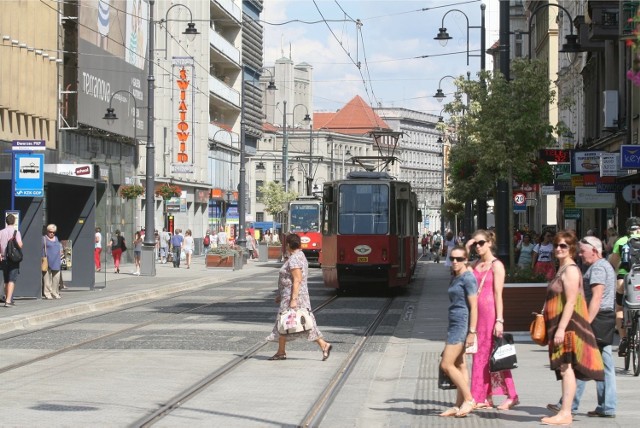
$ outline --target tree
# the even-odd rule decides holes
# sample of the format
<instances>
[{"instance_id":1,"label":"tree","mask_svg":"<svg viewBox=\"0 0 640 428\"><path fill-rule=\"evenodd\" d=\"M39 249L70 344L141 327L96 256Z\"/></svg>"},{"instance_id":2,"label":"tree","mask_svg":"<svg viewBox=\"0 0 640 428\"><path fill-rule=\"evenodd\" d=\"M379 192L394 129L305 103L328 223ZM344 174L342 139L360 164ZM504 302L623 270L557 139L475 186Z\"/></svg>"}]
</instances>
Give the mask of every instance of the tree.
<instances>
[{"instance_id":1,"label":"tree","mask_svg":"<svg viewBox=\"0 0 640 428\"><path fill-rule=\"evenodd\" d=\"M458 201L494 193L497 180L505 180L511 184L513 179L524 182L535 177L543 177L543 174L531 174L534 169L542 171L544 167L537 158L538 150L555 145L554 127L549 124L546 112L549 105L556 97L547 73L547 64L541 61L532 61L517 59L511 62L512 81L506 81L500 73L481 72L479 81L457 80L458 94L454 101L446 106L446 111L452 114L452 126L456 132L459 143L453 145L450 155L451 192ZM467 94L470 101L466 106L461 99L462 93Z\"/></svg>"},{"instance_id":2,"label":"tree","mask_svg":"<svg viewBox=\"0 0 640 428\"><path fill-rule=\"evenodd\" d=\"M287 211L289 202L293 201L298 196L296 192L291 191L287 192L283 190L282 186L275 182L268 182L257 189L261 195L257 200L265 205L265 211L274 217L282 213Z\"/></svg>"}]
</instances>

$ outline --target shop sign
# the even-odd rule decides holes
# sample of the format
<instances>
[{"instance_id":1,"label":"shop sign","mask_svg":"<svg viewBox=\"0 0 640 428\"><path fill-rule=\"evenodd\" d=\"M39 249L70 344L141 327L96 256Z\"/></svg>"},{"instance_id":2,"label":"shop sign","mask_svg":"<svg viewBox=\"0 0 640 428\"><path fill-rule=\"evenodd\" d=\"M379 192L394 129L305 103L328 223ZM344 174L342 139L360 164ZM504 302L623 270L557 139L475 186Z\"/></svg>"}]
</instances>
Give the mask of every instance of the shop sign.
<instances>
[{"instance_id":1,"label":"shop sign","mask_svg":"<svg viewBox=\"0 0 640 428\"><path fill-rule=\"evenodd\" d=\"M626 174L626 171L619 169L620 161L620 153L606 153L601 156L600 163L600 177L610 176L614 177L618 176L622 176Z\"/></svg>"},{"instance_id":2,"label":"shop sign","mask_svg":"<svg viewBox=\"0 0 640 428\"><path fill-rule=\"evenodd\" d=\"M622 192L622 196L625 201L629 203L640 203L640 185L636 184L632 184L624 187Z\"/></svg>"},{"instance_id":3,"label":"shop sign","mask_svg":"<svg viewBox=\"0 0 640 428\"><path fill-rule=\"evenodd\" d=\"M581 210L579 209L572 208L568 209L564 209L563 215L565 219L580 219L581 215Z\"/></svg>"},{"instance_id":4,"label":"shop sign","mask_svg":"<svg viewBox=\"0 0 640 428\"><path fill-rule=\"evenodd\" d=\"M607 154L603 151L573 151L571 166L571 172L574 174L595 173L599 173L600 165L600 158L602 154Z\"/></svg>"},{"instance_id":5,"label":"shop sign","mask_svg":"<svg viewBox=\"0 0 640 428\"><path fill-rule=\"evenodd\" d=\"M556 180L554 183L554 187L556 191L560 192L565 191L571 191L574 189L570 180Z\"/></svg>"},{"instance_id":6,"label":"shop sign","mask_svg":"<svg viewBox=\"0 0 640 428\"><path fill-rule=\"evenodd\" d=\"M566 163L570 163L570 150L562 149L544 149L539 151L539 158L548 162Z\"/></svg>"},{"instance_id":7,"label":"shop sign","mask_svg":"<svg viewBox=\"0 0 640 428\"><path fill-rule=\"evenodd\" d=\"M542 195L546 195L559 194L560 192L555 189L555 186L551 185L545 185L541 186L541 193Z\"/></svg>"},{"instance_id":8,"label":"shop sign","mask_svg":"<svg viewBox=\"0 0 640 428\"><path fill-rule=\"evenodd\" d=\"M565 195L563 201L563 205L565 209L569 209L576 208L576 206L575 195Z\"/></svg>"},{"instance_id":9,"label":"shop sign","mask_svg":"<svg viewBox=\"0 0 640 428\"><path fill-rule=\"evenodd\" d=\"M622 192L626 184L622 183L598 183L596 187L597 192L600 193L618 193Z\"/></svg>"},{"instance_id":10,"label":"shop sign","mask_svg":"<svg viewBox=\"0 0 640 428\"><path fill-rule=\"evenodd\" d=\"M640 146L636 145L622 145L620 148L620 165L622 169L640 169Z\"/></svg>"},{"instance_id":11,"label":"shop sign","mask_svg":"<svg viewBox=\"0 0 640 428\"><path fill-rule=\"evenodd\" d=\"M575 190L575 194L576 208L611 208L615 206L615 194L609 193L598 193L596 188L586 187L577 187Z\"/></svg>"}]
</instances>

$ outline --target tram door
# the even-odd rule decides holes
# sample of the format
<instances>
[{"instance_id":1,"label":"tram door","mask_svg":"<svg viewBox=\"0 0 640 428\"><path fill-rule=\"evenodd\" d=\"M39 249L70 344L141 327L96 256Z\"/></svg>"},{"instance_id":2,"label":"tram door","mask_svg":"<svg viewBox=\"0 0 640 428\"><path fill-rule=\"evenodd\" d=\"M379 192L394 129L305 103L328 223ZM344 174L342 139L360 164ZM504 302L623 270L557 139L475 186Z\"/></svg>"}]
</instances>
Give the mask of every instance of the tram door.
<instances>
[{"instance_id":1,"label":"tram door","mask_svg":"<svg viewBox=\"0 0 640 428\"><path fill-rule=\"evenodd\" d=\"M411 217L409 207L410 200L403 194L408 192L403 191L403 187L398 187L398 196L396 199L396 225L398 244L398 272L397 277L402 278L407 277L410 255L410 231Z\"/></svg>"}]
</instances>

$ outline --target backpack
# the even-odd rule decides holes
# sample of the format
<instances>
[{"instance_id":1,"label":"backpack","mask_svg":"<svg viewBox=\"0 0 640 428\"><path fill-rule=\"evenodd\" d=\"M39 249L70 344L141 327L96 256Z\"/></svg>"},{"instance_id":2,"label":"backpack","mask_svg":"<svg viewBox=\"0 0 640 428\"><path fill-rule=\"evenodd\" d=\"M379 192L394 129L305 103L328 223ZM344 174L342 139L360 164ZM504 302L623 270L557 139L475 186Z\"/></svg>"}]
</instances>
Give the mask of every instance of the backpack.
<instances>
[{"instance_id":1,"label":"backpack","mask_svg":"<svg viewBox=\"0 0 640 428\"><path fill-rule=\"evenodd\" d=\"M442 236L438 235L434 238L434 246L439 247L441 244L441 237Z\"/></svg>"},{"instance_id":2,"label":"backpack","mask_svg":"<svg viewBox=\"0 0 640 428\"><path fill-rule=\"evenodd\" d=\"M640 264L640 236L631 236L626 243L622 246L621 251L621 262L620 267L628 271L635 265Z\"/></svg>"},{"instance_id":3,"label":"backpack","mask_svg":"<svg viewBox=\"0 0 640 428\"><path fill-rule=\"evenodd\" d=\"M13 237L8 242L6 247L5 258L10 262L14 264L19 264L23 259L23 254L21 248L17 245L16 236L18 231L14 231Z\"/></svg>"},{"instance_id":4,"label":"backpack","mask_svg":"<svg viewBox=\"0 0 640 428\"><path fill-rule=\"evenodd\" d=\"M208 235L207 234L204 238L203 242L204 246L209 246L210 244L210 236Z\"/></svg>"}]
</instances>

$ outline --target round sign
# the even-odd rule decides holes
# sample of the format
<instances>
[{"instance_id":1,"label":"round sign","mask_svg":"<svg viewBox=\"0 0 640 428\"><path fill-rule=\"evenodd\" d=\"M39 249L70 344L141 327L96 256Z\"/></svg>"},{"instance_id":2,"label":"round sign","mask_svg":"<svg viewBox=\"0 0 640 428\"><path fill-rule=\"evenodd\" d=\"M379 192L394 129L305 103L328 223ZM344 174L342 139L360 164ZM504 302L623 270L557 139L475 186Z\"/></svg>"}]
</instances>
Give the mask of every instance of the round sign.
<instances>
[{"instance_id":1,"label":"round sign","mask_svg":"<svg viewBox=\"0 0 640 428\"><path fill-rule=\"evenodd\" d=\"M515 205L519 205L521 206L526 204L526 194L521 192L516 192L518 193L514 193L513 200Z\"/></svg>"},{"instance_id":2,"label":"round sign","mask_svg":"<svg viewBox=\"0 0 640 428\"><path fill-rule=\"evenodd\" d=\"M640 203L640 185L635 184L631 184L624 187L622 192L622 196L625 201L629 203Z\"/></svg>"}]
</instances>

